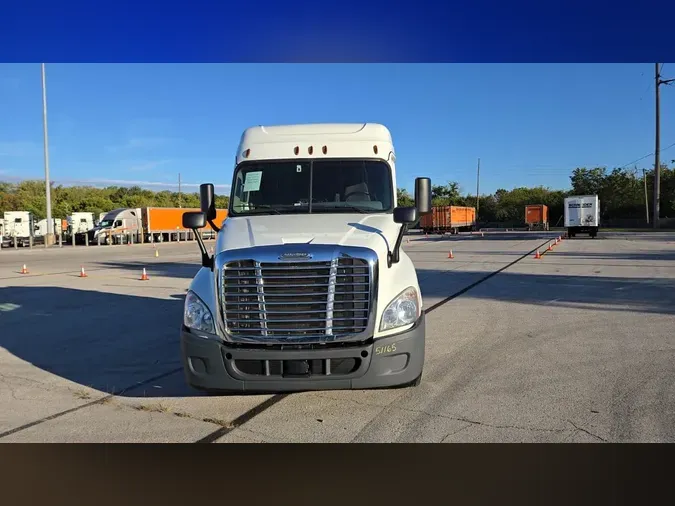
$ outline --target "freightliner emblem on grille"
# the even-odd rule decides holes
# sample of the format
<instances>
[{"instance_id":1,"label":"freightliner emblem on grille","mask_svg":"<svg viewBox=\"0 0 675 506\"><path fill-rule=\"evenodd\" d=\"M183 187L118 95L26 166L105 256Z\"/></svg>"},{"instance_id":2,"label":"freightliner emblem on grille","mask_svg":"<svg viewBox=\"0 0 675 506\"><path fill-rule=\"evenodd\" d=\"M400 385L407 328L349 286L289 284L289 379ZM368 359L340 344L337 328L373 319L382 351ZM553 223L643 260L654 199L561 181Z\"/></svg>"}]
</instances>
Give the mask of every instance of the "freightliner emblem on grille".
<instances>
[{"instance_id":1,"label":"freightliner emblem on grille","mask_svg":"<svg viewBox=\"0 0 675 506\"><path fill-rule=\"evenodd\" d=\"M290 253L284 253L279 256L279 260L284 260L305 259L311 259L312 257L313 256L309 253L303 252L294 252Z\"/></svg>"}]
</instances>

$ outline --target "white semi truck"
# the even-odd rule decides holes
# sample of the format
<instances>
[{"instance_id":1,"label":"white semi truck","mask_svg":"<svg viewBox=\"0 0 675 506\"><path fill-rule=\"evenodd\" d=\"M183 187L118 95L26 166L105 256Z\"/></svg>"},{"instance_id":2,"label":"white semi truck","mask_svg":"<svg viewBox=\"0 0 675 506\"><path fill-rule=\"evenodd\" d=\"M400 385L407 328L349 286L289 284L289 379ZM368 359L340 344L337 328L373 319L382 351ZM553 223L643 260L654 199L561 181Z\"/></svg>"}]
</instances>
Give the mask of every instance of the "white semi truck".
<instances>
[{"instance_id":1,"label":"white semi truck","mask_svg":"<svg viewBox=\"0 0 675 506\"><path fill-rule=\"evenodd\" d=\"M183 227L197 231L208 224L219 230L214 255L210 255L198 235L203 265L192 281L184 303L183 320L180 334L182 359L187 382L195 388L210 391L293 391L311 389L343 389L417 385L421 380L425 355L425 316L416 270L411 260L401 248L403 234L431 209L430 178L416 178L414 207L397 207L395 155L390 132L383 124L315 124L249 128L244 131L237 151L227 220L216 225L213 184L200 186L201 210L183 214Z\"/></svg>"},{"instance_id":2,"label":"white semi truck","mask_svg":"<svg viewBox=\"0 0 675 506\"><path fill-rule=\"evenodd\" d=\"M89 212L75 212L67 217L67 221L70 234L85 234L95 226L93 213Z\"/></svg>"},{"instance_id":3,"label":"white semi truck","mask_svg":"<svg viewBox=\"0 0 675 506\"><path fill-rule=\"evenodd\" d=\"M37 239L37 237L43 238L47 235L48 231L48 219L42 219L37 222L34 227L34 235ZM62 220L56 218L52 218L52 233L59 235L62 233Z\"/></svg>"},{"instance_id":4,"label":"white semi truck","mask_svg":"<svg viewBox=\"0 0 675 506\"><path fill-rule=\"evenodd\" d=\"M127 240L130 234L137 234L142 232L141 208L118 208L102 215L98 224L87 231L89 244L95 244L99 243L105 245L112 243L121 243Z\"/></svg>"},{"instance_id":5,"label":"white semi truck","mask_svg":"<svg viewBox=\"0 0 675 506\"><path fill-rule=\"evenodd\" d=\"M587 234L592 238L597 237L600 221L600 203L598 195L582 195L578 196L571 196L564 199L564 225L567 230L568 237L572 238L579 234Z\"/></svg>"},{"instance_id":6,"label":"white semi truck","mask_svg":"<svg viewBox=\"0 0 675 506\"><path fill-rule=\"evenodd\" d=\"M34 218L31 212L27 211L8 211L3 213L3 221L4 223L1 247L12 247L16 241L16 245L20 247L29 247L31 243L35 239L34 230L35 225Z\"/></svg>"}]
</instances>

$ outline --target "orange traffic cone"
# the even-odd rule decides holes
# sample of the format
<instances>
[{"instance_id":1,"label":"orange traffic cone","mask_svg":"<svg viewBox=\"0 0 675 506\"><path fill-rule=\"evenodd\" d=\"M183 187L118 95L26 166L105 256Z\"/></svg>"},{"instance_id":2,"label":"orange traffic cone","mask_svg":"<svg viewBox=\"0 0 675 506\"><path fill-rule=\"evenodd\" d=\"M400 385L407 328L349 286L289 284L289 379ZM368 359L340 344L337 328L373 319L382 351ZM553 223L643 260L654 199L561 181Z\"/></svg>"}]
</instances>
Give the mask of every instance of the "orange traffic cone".
<instances>
[{"instance_id":1,"label":"orange traffic cone","mask_svg":"<svg viewBox=\"0 0 675 506\"><path fill-rule=\"evenodd\" d=\"M450 250L448 254L448 259L453 259L454 257L452 250Z\"/></svg>"},{"instance_id":2,"label":"orange traffic cone","mask_svg":"<svg viewBox=\"0 0 675 506\"><path fill-rule=\"evenodd\" d=\"M22 274L28 274L29 272L26 266L26 264L24 264L20 272Z\"/></svg>"},{"instance_id":3,"label":"orange traffic cone","mask_svg":"<svg viewBox=\"0 0 675 506\"><path fill-rule=\"evenodd\" d=\"M85 270L83 266L81 266L81 269L79 277L81 278L88 277L88 276L85 272Z\"/></svg>"},{"instance_id":4,"label":"orange traffic cone","mask_svg":"<svg viewBox=\"0 0 675 506\"><path fill-rule=\"evenodd\" d=\"M538 249L537 248L536 253L534 258L536 259L540 259L541 257L541 255Z\"/></svg>"},{"instance_id":5,"label":"orange traffic cone","mask_svg":"<svg viewBox=\"0 0 675 506\"><path fill-rule=\"evenodd\" d=\"M549 243L547 250L548 251L552 251L553 247L552 249L552 243Z\"/></svg>"},{"instance_id":6,"label":"orange traffic cone","mask_svg":"<svg viewBox=\"0 0 675 506\"><path fill-rule=\"evenodd\" d=\"M146 270L144 267L143 270L140 280L148 280L150 279L146 272Z\"/></svg>"}]
</instances>

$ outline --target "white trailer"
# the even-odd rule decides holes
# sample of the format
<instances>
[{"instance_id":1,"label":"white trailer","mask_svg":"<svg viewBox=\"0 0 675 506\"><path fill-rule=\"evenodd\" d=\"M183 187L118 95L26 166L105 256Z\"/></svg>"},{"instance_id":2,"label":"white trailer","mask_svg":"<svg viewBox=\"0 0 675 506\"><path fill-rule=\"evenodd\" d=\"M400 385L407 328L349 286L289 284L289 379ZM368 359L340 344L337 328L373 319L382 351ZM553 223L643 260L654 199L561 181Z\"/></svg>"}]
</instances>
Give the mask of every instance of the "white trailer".
<instances>
[{"instance_id":1,"label":"white trailer","mask_svg":"<svg viewBox=\"0 0 675 506\"><path fill-rule=\"evenodd\" d=\"M600 221L600 203L598 195L582 195L580 196L571 196L564 199L564 225L567 230L568 237L572 238L579 234L588 234L591 238L595 238L598 233Z\"/></svg>"},{"instance_id":2,"label":"white trailer","mask_svg":"<svg viewBox=\"0 0 675 506\"><path fill-rule=\"evenodd\" d=\"M215 254L211 256L197 233L203 263L186 295L181 333L181 351L187 382L195 388L214 391L292 391L314 389L343 389L418 385L421 380L425 353L425 314L415 266L401 246L404 234L431 210L430 178L416 178L414 207L398 207L394 148L389 130L381 124L311 124L248 128L243 134L236 154L227 219L218 230ZM217 220L213 184L200 185L202 211L184 213L183 227L196 231Z\"/></svg>"}]
</instances>

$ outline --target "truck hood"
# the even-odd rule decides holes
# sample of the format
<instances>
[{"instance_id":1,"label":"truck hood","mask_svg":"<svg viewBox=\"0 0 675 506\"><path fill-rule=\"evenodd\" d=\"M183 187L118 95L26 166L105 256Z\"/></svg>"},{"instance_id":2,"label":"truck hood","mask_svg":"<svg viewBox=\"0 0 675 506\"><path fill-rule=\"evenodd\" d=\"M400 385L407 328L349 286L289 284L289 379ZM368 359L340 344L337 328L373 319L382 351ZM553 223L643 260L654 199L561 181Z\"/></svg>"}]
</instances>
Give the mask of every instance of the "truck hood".
<instances>
[{"instance_id":1,"label":"truck hood","mask_svg":"<svg viewBox=\"0 0 675 506\"><path fill-rule=\"evenodd\" d=\"M219 250L225 250L284 244L332 244L346 246L358 246L370 248L382 255L393 247L401 225L394 223L392 214L369 214L343 214L270 215L243 217L229 217L224 223L219 236Z\"/></svg>"}]
</instances>

